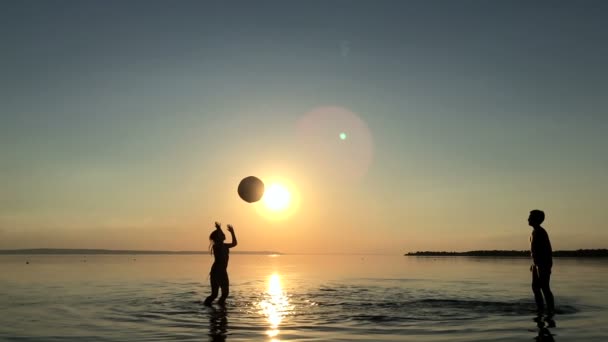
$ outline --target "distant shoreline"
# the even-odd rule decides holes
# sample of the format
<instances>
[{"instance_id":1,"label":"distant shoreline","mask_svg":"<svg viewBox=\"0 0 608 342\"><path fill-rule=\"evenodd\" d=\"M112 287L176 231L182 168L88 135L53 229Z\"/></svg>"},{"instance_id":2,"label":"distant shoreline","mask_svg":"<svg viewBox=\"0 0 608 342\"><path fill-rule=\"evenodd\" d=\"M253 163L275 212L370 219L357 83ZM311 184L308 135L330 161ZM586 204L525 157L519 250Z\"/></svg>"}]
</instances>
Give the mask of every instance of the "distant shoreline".
<instances>
[{"instance_id":1,"label":"distant shoreline","mask_svg":"<svg viewBox=\"0 0 608 342\"><path fill-rule=\"evenodd\" d=\"M179 251L135 250L119 250L97 249L64 249L42 248L36 249L24 249L4 250L0 250L0 255L190 255L209 254L209 251ZM280 255L284 253L270 251L233 251L232 254L265 255Z\"/></svg>"},{"instance_id":2,"label":"distant shoreline","mask_svg":"<svg viewBox=\"0 0 608 342\"><path fill-rule=\"evenodd\" d=\"M522 250L476 250L478 251L457 252L435 251L421 251L405 253L404 256L463 256L486 257L530 257L530 251ZM608 249L581 249L577 250L571 250L553 251L553 257L574 257L595 258L608 257Z\"/></svg>"}]
</instances>

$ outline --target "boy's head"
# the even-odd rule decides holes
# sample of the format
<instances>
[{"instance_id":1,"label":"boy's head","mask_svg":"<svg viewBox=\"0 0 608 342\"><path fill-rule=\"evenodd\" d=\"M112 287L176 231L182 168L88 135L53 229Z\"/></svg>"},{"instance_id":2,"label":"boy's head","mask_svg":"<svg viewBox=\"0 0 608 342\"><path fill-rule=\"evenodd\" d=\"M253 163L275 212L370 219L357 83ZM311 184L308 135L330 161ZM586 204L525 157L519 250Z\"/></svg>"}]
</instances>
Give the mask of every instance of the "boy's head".
<instances>
[{"instance_id":1,"label":"boy's head","mask_svg":"<svg viewBox=\"0 0 608 342\"><path fill-rule=\"evenodd\" d=\"M545 218L545 213L540 210L536 209L531 211L528 220L529 225L533 227L537 227L541 225L543 222Z\"/></svg>"}]
</instances>

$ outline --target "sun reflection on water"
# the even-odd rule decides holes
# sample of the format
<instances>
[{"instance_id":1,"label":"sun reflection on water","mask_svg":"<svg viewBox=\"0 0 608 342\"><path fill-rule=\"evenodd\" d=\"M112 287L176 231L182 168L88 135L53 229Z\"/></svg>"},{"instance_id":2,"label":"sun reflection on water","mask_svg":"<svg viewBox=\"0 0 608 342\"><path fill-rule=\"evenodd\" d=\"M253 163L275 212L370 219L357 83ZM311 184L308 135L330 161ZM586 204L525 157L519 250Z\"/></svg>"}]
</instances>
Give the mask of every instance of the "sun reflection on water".
<instances>
[{"instance_id":1,"label":"sun reflection on water","mask_svg":"<svg viewBox=\"0 0 608 342\"><path fill-rule=\"evenodd\" d=\"M266 332L269 337L272 338L271 342L278 342L277 337L279 333L279 325L287 314L292 311L293 307L290 305L288 296L283 291L281 280L279 275L275 273L270 276L268 282L268 287L263 299L259 302L260 312L265 315L270 325L270 329Z\"/></svg>"}]
</instances>

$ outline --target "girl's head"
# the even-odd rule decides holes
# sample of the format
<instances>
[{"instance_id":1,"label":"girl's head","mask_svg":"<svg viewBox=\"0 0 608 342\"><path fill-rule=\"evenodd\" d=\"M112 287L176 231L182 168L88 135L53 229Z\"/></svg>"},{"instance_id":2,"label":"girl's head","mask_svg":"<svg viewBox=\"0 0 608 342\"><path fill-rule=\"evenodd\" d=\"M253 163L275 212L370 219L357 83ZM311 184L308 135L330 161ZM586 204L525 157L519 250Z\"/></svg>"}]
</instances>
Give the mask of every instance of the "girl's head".
<instances>
[{"instance_id":1,"label":"girl's head","mask_svg":"<svg viewBox=\"0 0 608 342\"><path fill-rule=\"evenodd\" d=\"M209 239L210 240L209 251L212 252L214 248L214 246L221 244L222 244L225 239L225 235L221 229L221 225L219 222L215 222L215 227L216 229L210 234Z\"/></svg>"},{"instance_id":2,"label":"girl's head","mask_svg":"<svg viewBox=\"0 0 608 342\"><path fill-rule=\"evenodd\" d=\"M221 229L217 229L211 233L209 237L210 241L209 249L210 253L212 253L214 249L215 246L222 244L225 239L225 236Z\"/></svg>"},{"instance_id":3,"label":"girl's head","mask_svg":"<svg viewBox=\"0 0 608 342\"><path fill-rule=\"evenodd\" d=\"M217 229L211 233L209 237L209 238L213 243L214 244L222 243L225 239L225 236L221 229Z\"/></svg>"}]
</instances>

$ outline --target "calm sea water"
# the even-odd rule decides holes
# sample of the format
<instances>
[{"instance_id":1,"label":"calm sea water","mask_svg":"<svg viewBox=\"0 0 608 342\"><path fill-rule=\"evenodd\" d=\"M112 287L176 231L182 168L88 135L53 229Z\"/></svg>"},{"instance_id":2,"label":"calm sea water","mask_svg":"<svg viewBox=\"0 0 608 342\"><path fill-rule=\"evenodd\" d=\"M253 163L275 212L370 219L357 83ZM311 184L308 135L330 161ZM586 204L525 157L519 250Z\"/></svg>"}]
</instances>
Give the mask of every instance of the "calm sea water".
<instances>
[{"instance_id":1,"label":"calm sea water","mask_svg":"<svg viewBox=\"0 0 608 342\"><path fill-rule=\"evenodd\" d=\"M553 328L533 320L534 305L530 288L529 260L452 257L297 255L267 256L233 254L230 261L231 295L226 307L204 307L200 302L209 292L207 273L213 260L208 255L90 256L0 256L0 341L147 341L168 340L215 341L511 341L608 341L608 260L556 259L552 281L558 311Z\"/></svg>"}]
</instances>

